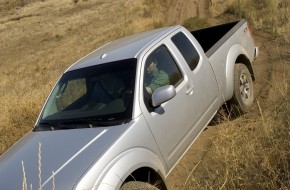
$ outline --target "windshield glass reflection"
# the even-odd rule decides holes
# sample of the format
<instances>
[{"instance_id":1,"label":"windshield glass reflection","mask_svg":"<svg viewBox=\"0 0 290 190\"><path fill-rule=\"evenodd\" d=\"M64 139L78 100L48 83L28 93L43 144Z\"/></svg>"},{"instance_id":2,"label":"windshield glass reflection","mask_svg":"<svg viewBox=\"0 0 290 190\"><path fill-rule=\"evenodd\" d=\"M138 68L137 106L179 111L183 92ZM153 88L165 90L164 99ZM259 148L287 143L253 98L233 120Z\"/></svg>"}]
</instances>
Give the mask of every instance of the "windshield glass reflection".
<instances>
[{"instance_id":1,"label":"windshield glass reflection","mask_svg":"<svg viewBox=\"0 0 290 190\"><path fill-rule=\"evenodd\" d=\"M136 66L137 59L129 59L127 60L118 61L72 71L65 73L53 90L43 110L39 124L56 123L61 123L73 121L85 121L86 119L89 121L98 121L102 122L107 121L109 122L118 121L122 122L130 120L132 116L132 112L134 93Z\"/></svg>"}]
</instances>

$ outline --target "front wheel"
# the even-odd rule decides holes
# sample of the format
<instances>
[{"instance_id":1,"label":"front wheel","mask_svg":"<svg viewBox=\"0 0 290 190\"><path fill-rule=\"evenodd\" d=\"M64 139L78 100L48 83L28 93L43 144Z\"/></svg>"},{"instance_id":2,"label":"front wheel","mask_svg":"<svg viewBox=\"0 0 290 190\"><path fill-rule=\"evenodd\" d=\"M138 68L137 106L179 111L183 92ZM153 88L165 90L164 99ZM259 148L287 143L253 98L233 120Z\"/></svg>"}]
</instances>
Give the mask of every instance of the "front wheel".
<instances>
[{"instance_id":1,"label":"front wheel","mask_svg":"<svg viewBox=\"0 0 290 190\"><path fill-rule=\"evenodd\" d=\"M247 112L252 108L253 104L254 96L253 87L253 83L251 75L248 69L244 64L239 63L235 65L234 70L234 87L233 96L230 102L234 112L236 113L243 114Z\"/></svg>"},{"instance_id":2,"label":"front wheel","mask_svg":"<svg viewBox=\"0 0 290 190\"><path fill-rule=\"evenodd\" d=\"M119 189L122 190L159 190L158 188L148 183L137 181L131 181L126 183Z\"/></svg>"}]
</instances>

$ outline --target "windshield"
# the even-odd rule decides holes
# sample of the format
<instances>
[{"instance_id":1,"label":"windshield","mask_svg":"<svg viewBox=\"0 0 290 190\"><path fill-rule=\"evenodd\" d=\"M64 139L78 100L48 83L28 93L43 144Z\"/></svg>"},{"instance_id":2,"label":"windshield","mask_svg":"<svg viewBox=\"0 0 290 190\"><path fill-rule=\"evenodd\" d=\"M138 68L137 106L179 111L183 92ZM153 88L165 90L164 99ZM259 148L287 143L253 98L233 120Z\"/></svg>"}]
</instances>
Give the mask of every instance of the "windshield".
<instances>
[{"instance_id":1,"label":"windshield","mask_svg":"<svg viewBox=\"0 0 290 190\"><path fill-rule=\"evenodd\" d=\"M44 108L38 125L62 123L72 123L82 121L98 121L103 123L107 121L112 124L115 120L118 123L123 123L130 120L132 116L132 111L133 103L136 67L137 59L130 59L107 63L86 68L70 71L64 74L55 87Z\"/></svg>"}]
</instances>

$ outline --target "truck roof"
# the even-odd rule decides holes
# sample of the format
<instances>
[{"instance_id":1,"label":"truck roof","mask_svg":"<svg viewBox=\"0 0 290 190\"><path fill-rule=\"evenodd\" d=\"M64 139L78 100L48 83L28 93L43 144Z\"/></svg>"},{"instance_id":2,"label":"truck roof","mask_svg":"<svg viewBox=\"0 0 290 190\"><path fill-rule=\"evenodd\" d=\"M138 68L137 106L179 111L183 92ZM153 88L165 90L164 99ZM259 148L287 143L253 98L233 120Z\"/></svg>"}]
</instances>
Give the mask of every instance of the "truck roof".
<instances>
[{"instance_id":1,"label":"truck roof","mask_svg":"<svg viewBox=\"0 0 290 190\"><path fill-rule=\"evenodd\" d=\"M169 33L181 26L173 26L152 30L139 33L119 39L111 42L97 49L86 56L82 58L75 63L69 68L66 70L69 71L79 69L104 63L109 62L126 59L132 58L136 58L141 51L143 49L149 46L150 44L155 43L160 39L160 40Z\"/></svg>"}]
</instances>

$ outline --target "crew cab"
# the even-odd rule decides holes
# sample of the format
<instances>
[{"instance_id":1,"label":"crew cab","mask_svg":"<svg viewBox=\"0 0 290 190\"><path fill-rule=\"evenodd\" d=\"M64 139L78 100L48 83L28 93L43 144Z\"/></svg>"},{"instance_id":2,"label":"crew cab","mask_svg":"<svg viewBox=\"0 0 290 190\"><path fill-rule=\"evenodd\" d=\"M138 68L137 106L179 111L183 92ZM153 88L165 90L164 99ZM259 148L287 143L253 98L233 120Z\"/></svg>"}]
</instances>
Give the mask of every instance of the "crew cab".
<instances>
[{"instance_id":1,"label":"crew cab","mask_svg":"<svg viewBox=\"0 0 290 190\"><path fill-rule=\"evenodd\" d=\"M43 189L81 190L86 189L105 190L128 189L136 185L139 189L142 185L157 189L167 189L165 179L195 140L213 118L221 106L226 102L232 107L234 112L245 113L251 109L253 102L253 83L255 79L252 63L258 54L248 22L244 19L191 32L181 26L172 26L143 32L114 41L99 48L75 63L65 71L51 92L44 105L33 129L0 157L0 189L20 189L26 186Z\"/></svg>"}]
</instances>

